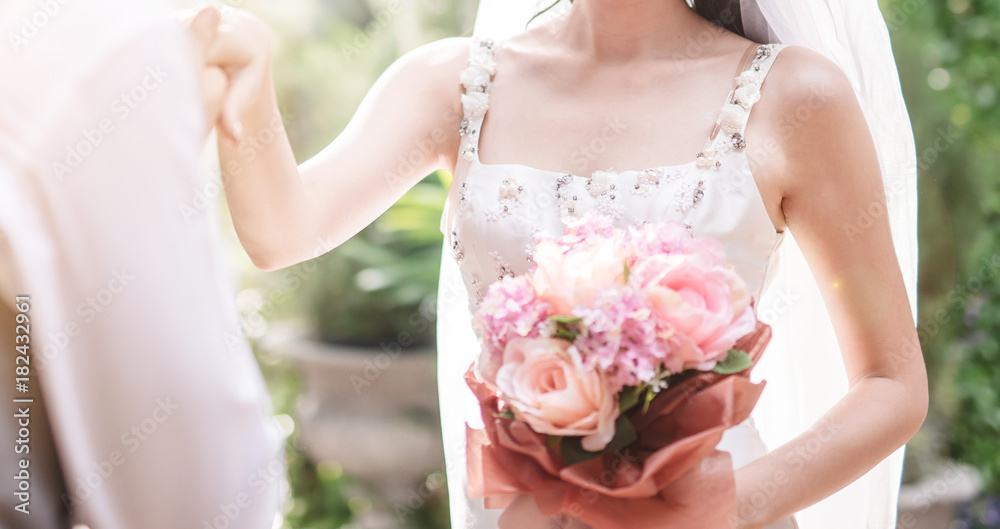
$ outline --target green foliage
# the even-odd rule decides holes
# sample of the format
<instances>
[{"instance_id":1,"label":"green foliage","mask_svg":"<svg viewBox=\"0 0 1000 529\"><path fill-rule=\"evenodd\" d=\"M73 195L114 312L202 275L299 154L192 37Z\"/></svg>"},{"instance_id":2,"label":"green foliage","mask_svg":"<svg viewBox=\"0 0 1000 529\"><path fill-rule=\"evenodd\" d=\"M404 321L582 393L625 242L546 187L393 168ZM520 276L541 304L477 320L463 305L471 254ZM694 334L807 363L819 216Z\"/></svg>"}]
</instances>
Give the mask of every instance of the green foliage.
<instances>
[{"instance_id":1,"label":"green foliage","mask_svg":"<svg viewBox=\"0 0 1000 529\"><path fill-rule=\"evenodd\" d=\"M994 268L987 264L1000 253L1000 181L996 168L1000 166L1000 132L995 125L1000 121L997 90L1000 85L1000 0L948 0L940 3L923 0L891 0L880 2L891 29L898 64L917 142L920 183L921 266L918 328L930 376L931 408L926 425L908 446L906 470L910 480L932 458L946 454L981 469L987 485L997 492L1000 481L1000 375L1000 351L995 333L1000 326L1000 300Z\"/></svg>"},{"instance_id":2,"label":"green foliage","mask_svg":"<svg viewBox=\"0 0 1000 529\"><path fill-rule=\"evenodd\" d=\"M712 371L722 374L734 374L745 370L751 367L753 363L748 354L744 350L730 349L727 354L727 357L715 366Z\"/></svg>"},{"instance_id":3,"label":"green foliage","mask_svg":"<svg viewBox=\"0 0 1000 529\"><path fill-rule=\"evenodd\" d=\"M614 437L603 450L596 452L589 451L582 447L582 437L568 437L550 436L550 446L557 450L567 466L570 466L597 458L606 453L614 453L624 449L638 439L637 433L626 415L622 413L616 421Z\"/></svg>"},{"instance_id":4,"label":"green foliage","mask_svg":"<svg viewBox=\"0 0 1000 529\"><path fill-rule=\"evenodd\" d=\"M299 450L293 444L286 449L286 460L289 482L296 484L292 489L292 494L290 508L285 517L286 526L303 529L336 529L345 525L352 521L353 517L351 502L346 493L349 481L336 466L328 464L314 464Z\"/></svg>"},{"instance_id":5,"label":"green foliage","mask_svg":"<svg viewBox=\"0 0 1000 529\"><path fill-rule=\"evenodd\" d=\"M950 431L949 454L980 469L987 489L1000 495L1000 343L996 332L1000 329L1000 283L997 276L1000 271L1000 215L993 220L990 232L995 253L984 262L979 274L968 281L971 287L981 285L981 290L971 293L961 321L963 338L955 347L957 365L954 389L955 415Z\"/></svg>"},{"instance_id":6,"label":"green foliage","mask_svg":"<svg viewBox=\"0 0 1000 529\"><path fill-rule=\"evenodd\" d=\"M431 344L434 340L434 308L442 247L442 236L439 226L447 189L441 175L433 174L404 195L397 204L359 234L332 251L303 265L302 284L295 307L308 322L318 338L326 342L373 347L394 341L405 348Z\"/></svg>"}]
</instances>

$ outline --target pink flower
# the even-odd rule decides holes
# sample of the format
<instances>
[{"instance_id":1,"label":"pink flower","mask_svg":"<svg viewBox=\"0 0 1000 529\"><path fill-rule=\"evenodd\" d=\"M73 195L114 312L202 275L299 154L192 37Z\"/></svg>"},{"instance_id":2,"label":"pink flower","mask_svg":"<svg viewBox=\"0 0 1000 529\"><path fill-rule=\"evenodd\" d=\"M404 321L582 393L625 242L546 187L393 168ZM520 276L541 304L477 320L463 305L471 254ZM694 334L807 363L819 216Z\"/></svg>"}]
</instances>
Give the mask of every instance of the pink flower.
<instances>
[{"instance_id":1,"label":"pink flower","mask_svg":"<svg viewBox=\"0 0 1000 529\"><path fill-rule=\"evenodd\" d=\"M615 236L616 229L612 218L595 210L590 210L581 217L568 222L562 234L557 241L567 252L590 241L602 238L611 238ZM540 238L548 238L544 234ZM536 241L541 240L536 237Z\"/></svg>"},{"instance_id":2,"label":"pink flower","mask_svg":"<svg viewBox=\"0 0 1000 529\"><path fill-rule=\"evenodd\" d=\"M659 371L669 349L660 346L657 340L656 320L644 292L630 287L605 290L595 301L594 306L574 309L574 315L581 318L585 329L574 342L584 355L586 365L595 366L604 372L612 390L618 392L625 386L636 386L650 382Z\"/></svg>"},{"instance_id":3,"label":"pink flower","mask_svg":"<svg viewBox=\"0 0 1000 529\"><path fill-rule=\"evenodd\" d=\"M502 363L494 382L514 411L517 419L524 421L536 432L549 435L570 436L583 436L582 447L589 451L603 450L614 437L619 408L616 393L610 390L603 377L597 370L587 369L578 350L566 340L552 338L512 339L504 350Z\"/></svg>"},{"instance_id":4,"label":"pink flower","mask_svg":"<svg viewBox=\"0 0 1000 529\"><path fill-rule=\"evenodd\" d=\"M729 266L706 266L703 254L652 257L639 264L635 271L635 278L640 284L667 339L677 348L666 360L666 368L674 373L690 368L708 370L722 359L739 338L753 331L757 322L751 306L751 298L742 279Z\"/></svg>"},{"instance_id":5,"label":"pink flower","mask_svg":"<svg viewBox=\"0 0 1000 529\"><path fill-rule=\"evenodd\" d=\"M546 336L546 330L543 323L552 313L550 304L538 297L528 278L523 275L512 278L505 278L491 285L474 316L474 326L481 330L483 346L480 362L480 370L491 375L498 369L503 351L510 340L516 338Z\"/></svg>"},{"instance_id":6,"label":"pink flower","mask_svg":"<svg viewBox=\"0 0 1000 529\"><path fill-rule=\"evenodd\" d=\"M725 256L723 246L716 240L709 237L694 238L683 225L676 222L666 222L664 223L647 223L637 227L630 227L629 232L631 254L629 263L634 263L650 257L680 254L692 255L707 266L721 266L725 264Z\"/></svg>"},{"instance_id":7,"label":"pink flower","mask_svg":"<svg viewBox=\"0 0 1000 529\"><path fill-rule=\"evenodd\" d=\"M593 239L584 244L580 244L564 252L565 247L551 240L541 240L537 243L533 256L536 266L531 275L531 281L539 296L551 304L555 315L570 315L574 307L591 305L600 291L610 286L623 284L625 264L620 237L602 237Z\"/></svg>"}]
</instances>

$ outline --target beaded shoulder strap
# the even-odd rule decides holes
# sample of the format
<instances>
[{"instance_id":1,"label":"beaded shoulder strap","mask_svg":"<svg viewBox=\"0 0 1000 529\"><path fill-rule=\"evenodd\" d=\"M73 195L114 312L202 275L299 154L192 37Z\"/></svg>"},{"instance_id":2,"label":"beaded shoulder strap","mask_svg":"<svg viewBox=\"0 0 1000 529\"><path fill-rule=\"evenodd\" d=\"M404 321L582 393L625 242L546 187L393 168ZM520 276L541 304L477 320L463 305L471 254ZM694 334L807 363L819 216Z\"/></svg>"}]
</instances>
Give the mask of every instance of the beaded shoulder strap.
<instances>
[{"instance_id":1,"label":"beaded shoulder strap","mask_svg":"<svg viewBox=\"0 0 1000 529\"><path fill-rule=\"evenodd\" d=\"M759 101L761 87L778 53L787 46L781 44L763 44L756 47L749 64L735 79L734 84L720 113L716 124L704 150L697 155L697 165L702 168L720 169L722 165L721 159L730 152L741 151L746 147L745 130L752 107Z\"/></svg>"},{"instance_id":2,"label":"beaded shoulder strap","mask_svg":"<svg viewBox=\"0 0 1000 529\"><path fill-rule=\"evenodd\" d=\"M473 160L477 155L480 128L489 105L489 91L496 68L494 41L488 38L479 38L473 37L470 41L470 52L468 62L468 67L461 72L459 79L466 91L461 97L463 112L463 118L460 125L459 132L462 137L460 155L467 160Z\"/></svg>"}]
</instances>

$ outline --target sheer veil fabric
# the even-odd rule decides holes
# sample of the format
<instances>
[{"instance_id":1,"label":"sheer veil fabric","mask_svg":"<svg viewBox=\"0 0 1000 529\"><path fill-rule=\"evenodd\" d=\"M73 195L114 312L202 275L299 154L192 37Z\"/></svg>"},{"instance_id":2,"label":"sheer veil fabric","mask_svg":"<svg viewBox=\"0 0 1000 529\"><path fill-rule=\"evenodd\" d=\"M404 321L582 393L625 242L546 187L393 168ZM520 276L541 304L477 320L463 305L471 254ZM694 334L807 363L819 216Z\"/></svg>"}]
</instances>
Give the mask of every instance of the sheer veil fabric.
<instances>
[{"instance_id":1,"label":"sheer veil fabric","mask_svg":"<svg viewBox=\"0 0 1000 529\"><path fill-rule=\"evenodd\" d=\"M746 37L760 43L779 43L810 47L834 61L850 79L867 120L879 156L888 211L875 206L851 216L845 229L863 229L871 219L886 215L891 225L894 245L906 285L913 316L916 321L917 239L916 152L886 26L875 0L856 2L837 0L730 0L734 13L738 3ZM816 282L791 233L782 238L769 267L757 316L773 327L773 338L753 376L767 381L767 387L752 417L768 447L780 446L814 424L849 388L835 334ZM443 254L438 303L439 354L443 358L468 358L468 362L439 362L439 380L445 448L451 461L465 454L465 423L478 427L478 409L466 409L468 400L458 396L468 390L462 376L479 351L477 340L471 328L466 288L447 245ZM795 515L800 529L887 529L895 526L896 506L904 451L902 447L859 480L829 498ZM529 19L552 2L529 0L481 0L474 29L474 36L501 39L524 30ZM495 527L494 513L483 511L481 500L454 501L465 496L465 466L447 469L452 501L452 521L483 520L476 527ZM824 451L822 435L806 453L796 454L794 465L804 464ZM564 14L570 2L565 0L531 24ZM821 432L837 435L837 424L822 424Z\"/></svg>"}]
</instances>

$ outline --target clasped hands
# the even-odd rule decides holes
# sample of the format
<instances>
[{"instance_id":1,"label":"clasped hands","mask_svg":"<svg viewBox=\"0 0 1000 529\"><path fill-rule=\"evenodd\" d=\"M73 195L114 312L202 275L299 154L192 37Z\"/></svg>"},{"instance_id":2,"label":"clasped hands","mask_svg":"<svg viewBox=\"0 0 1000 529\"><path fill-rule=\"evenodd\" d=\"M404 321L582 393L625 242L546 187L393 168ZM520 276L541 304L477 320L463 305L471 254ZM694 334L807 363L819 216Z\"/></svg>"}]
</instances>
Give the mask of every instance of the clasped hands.
<instances>
[{"instance_id":1,"label":"clasped hands","mask_svg":"<svg viewBox=\"0 0 1000 529\"><path fill-rule=\"evenodd\" d=\"M206 134L217 126L220 136L235 143L239 143L242 133L241 117L248 109L258 101L263 84L270 81L270 60L271 30L266 24L248 12L236 8L210 6L180 13L179 17L193 37L201 93L206 119Z\"/></svg>"}]
</instances>

